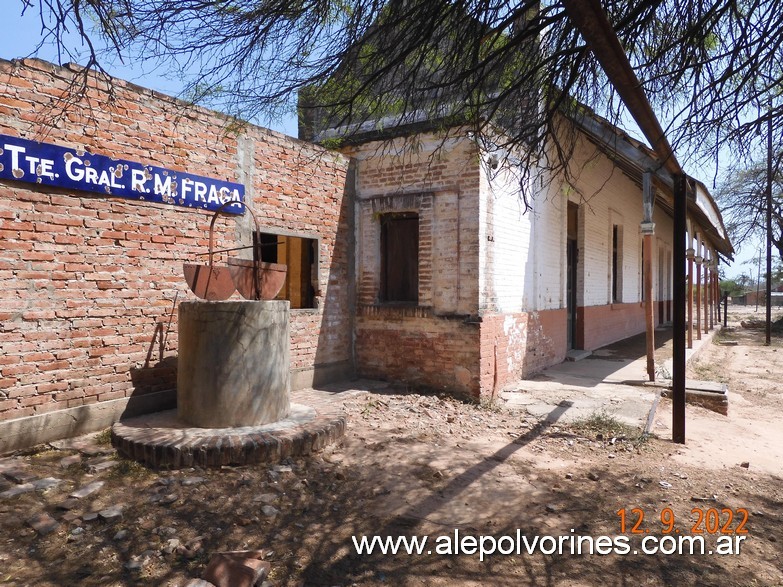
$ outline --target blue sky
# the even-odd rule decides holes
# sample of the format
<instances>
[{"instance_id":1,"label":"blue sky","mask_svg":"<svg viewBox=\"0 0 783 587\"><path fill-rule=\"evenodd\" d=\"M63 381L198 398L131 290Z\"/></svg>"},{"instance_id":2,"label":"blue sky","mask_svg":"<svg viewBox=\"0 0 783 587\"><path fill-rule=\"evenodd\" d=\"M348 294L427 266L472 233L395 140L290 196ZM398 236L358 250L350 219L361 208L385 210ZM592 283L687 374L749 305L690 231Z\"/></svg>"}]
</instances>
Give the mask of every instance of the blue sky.
<instances>
[{"instance_id":1,"label":"blue sky","mask_svg":"<svg viewBox=\"0 0 783 587\"><path fill-rule=\"evenodd\" d=\"M41 38L41 26L36 6L30 7L22 17L22 2L18 0L6 0L6 7L0 21L0 58L9 59L32 56ZM136 63L122 64L113 64L103 63L104 67L114 76L176 97L182 89L182 83L175 77L167 76L162 72L151 71ZM51 45L45 45L34 56L55 63L64 63L69 61L84 62L78 58L70 59L64 55L60 58L55 47ZM278 123L268 125L268 127L292 136L297 135L297 125L294 115ZM86 52L86 48L79 48L78 39L74 35L72 43L76 49Z\"/></svg>"},{"instance_id":2,"label":"blue sky","mask_svg":"<svg viewBox=\"0 0 783 587\"><path fill-rule=\"evenodd\" d=\"M0 23L0 57L7 59L29 56L33 55L41 38L41 28L37 13L37 8L33 6L27 10L24 16L21 15L22 7L20 0L8 0L13 8L7 8ZM176 88L172 80L156 75L145 75L131 67L111 67L110 72L118 77L167 93L176 93ZM51 45L45 45L37 52L36 56L54 63L58 63L72 61L65 55L60 58L55 47Z\"/></svg>"},{"instance_id":3,"label":"blue sky","mask_svg":"<svg viewBox=\"0 0 783 587\"><path fill-rule=\"evenodd\" d=\"M35 50L41 36L41 29L36 7L32 7L21 17L22 3L18 0L6 0L6 9L0 22L0 57L6 59L30 56ZM177 95L181 89L181 83L175 78L153 71L146 71L137 64L122 65L122 64L106 67L112 75L170 95ZM727 267L726 275L732 277L744 272L748 273L751 268L741 263L757 254L757 247L748 246L737 255L735 263ZM296 122L293 116L276 124L268 125L273 129L296 137ZM57 51L52 45L42 47L37 53L38 57L55 63L59 62ZM707 177L701 178L708 187L712 184L712 170L706 170ZM702 170L690 169L690 173L699 176ZM642 139L642 134L631 129L631 133ZM67 57L63 57L62 62L70 61Z\"/></svg>"}]
</instances>

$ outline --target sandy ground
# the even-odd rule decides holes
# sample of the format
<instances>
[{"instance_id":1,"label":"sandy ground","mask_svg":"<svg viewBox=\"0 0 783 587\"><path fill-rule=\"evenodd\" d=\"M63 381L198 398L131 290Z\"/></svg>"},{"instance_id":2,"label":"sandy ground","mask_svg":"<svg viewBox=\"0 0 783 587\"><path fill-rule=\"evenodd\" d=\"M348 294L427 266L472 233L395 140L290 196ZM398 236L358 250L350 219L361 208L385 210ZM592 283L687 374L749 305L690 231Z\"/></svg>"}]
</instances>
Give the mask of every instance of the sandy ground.
<instances>
[{"instance_id":1,"label":"sandy ground","mask_svg":"<svg viewBox=\"0 0 783 587\"><path fill-rule=\"evenodd\" d=\"M18 467L33 477L60 479L53 487L0 500L0 583L11 585L180 585L200 576L214 551L260 548L273 567L268 585L544 585L549 586L614 585L783 585L783 395L780 388L783 337L776 335L770 348L763 345L763 332L739 328L739 308L729 313L735 329L721 333L690 367L689 378L727 382L731 393L728 417L692 405L687 408L687 445L675 445L670 441L671 405L662 399L651 438L640 437L640 431L600 413L586 421L564 422L530 413L522 405L470 406L444 397L420 395L388 387L344 399L350 425L343 443L314 458L291 461L280 466L156 472L116 458L100 437L78 450L44 448L0 461L0 467ZM515 551L510 554L454 554L454 534L463 537L490 537L508 547L517 537L565 536L564 553ZM422 554L357 554L351 537L429 537ZM683 535L704 538L705 554L641 554L644 538L673 541ZM568 541L575 536L627 540L629 553L593 554L571 554ZM30 517L44 513L58 524L44 536L30 526ZM99 480L104 484L88 497L73 499L69 494ZM739 554L717 555L714 549L720 544L739 545ZM90 518L117 505L121 515ZM440 554L450 542L452 554ZM471 551L471 539L461 545Z\"/></svg>"},{"instance_id":2,"label":"sandy ground","mask_svg":"<svg viewBox=\"0 0 783 587\"><path fill-rule=\"evenodd\" d=\"M686 427L687 447L675 458L678 462L710 469L721 470L734 467L743 462L749 462L755 472L771 475L783 476L783 385L783 346L780 332L776 333L769 348L763 345L764 332L741 328L735 320L734 326L720 333L716 344L712 345L690 365L689 372L696 379L726 382L729 389L729 412L727 417L716 418L709 412L692 407L687 414ZM671 402L664 402L658 412L653 432L662 438L671 439ZM744 312L739 315L745 319L753 312ZM724 346L736 342L737 346Z\"/></svg>"}]
</instances>

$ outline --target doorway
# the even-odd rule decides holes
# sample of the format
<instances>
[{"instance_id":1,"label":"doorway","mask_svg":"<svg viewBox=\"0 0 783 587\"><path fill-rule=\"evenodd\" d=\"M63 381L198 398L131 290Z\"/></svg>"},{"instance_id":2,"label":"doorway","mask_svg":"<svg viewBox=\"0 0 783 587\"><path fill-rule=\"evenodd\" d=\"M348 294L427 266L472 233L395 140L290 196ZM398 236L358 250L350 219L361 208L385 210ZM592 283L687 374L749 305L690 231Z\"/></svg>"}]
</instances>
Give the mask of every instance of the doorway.
<instances>
[{"instance_id":1,"label":"doorway","mask_svg":"<svg viewBox=\"0 0 783 587\"><path fill-rule=\"evenodd\" d=\"M567 213L567 265L566 288L567 326L567 350L578 349L577 336L578 329L577 324L578 320L577 305L578 251L578 205L569 201Z\"/></svg>"}]
</instances>

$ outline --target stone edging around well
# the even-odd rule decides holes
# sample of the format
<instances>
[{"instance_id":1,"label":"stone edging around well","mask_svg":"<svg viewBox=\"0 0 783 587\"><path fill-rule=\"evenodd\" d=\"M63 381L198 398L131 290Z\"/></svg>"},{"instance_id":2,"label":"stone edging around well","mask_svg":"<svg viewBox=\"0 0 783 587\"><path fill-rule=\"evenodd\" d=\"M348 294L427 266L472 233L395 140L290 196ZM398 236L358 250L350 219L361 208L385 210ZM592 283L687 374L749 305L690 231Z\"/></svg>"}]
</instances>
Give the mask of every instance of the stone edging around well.
<instances>
[{"instance_id":1,"label":"stone edging around well","mask_svg":"<svg viewBox=\"0 0 783 587\"><path fill-rule=\"evenodd\" d=\"M245 465L267 463L277 463L288 457L304 456L321 450L340 439L345 434L346 416L338 406L319 405L317 409L292 403L292 410L296 415L279 423L256 427L210 429L188 428L177 422L175 410L124 420L113 424L111 434L112 444L122 456L135 460L154 468L217 467L227 465Z\"/></svg>"}]
</instances>

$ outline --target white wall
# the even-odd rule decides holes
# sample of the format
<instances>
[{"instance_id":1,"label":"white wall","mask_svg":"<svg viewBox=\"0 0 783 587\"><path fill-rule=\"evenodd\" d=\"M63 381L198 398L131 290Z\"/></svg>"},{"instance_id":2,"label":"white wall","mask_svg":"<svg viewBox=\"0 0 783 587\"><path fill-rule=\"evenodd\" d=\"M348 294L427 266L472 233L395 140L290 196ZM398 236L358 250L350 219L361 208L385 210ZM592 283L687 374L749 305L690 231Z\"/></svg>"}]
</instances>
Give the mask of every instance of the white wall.
<instances>
[{"instance_id":1,"label":"white wall","mask_svg":"<svg viewBox=\"0 0 783 587\"><path fill-rule=\"evenodd\" d=\"M538 170L526 177L512 164L505 160L497 170L482 163L480 243L481 251L480 284L480 307L486 312L513 313L562 308L565 304L566 223L567 199L558 191L552 192L547 189L547 183L541 180ZM531 209L526 210L522 194L524 184Z\"/></svg>"},{"instance_id":2,"label":"white wall","mask_svg":"<svg viewBox=\"0 0 783 587\"><path fill-rule=\"evenodd\" d=\"M612 228L615 224L622 227L621 234L621 289L619 303L631 303L642 301L641 267L642 251L642 238L640 227L642 220L642 189L607 158L599 153L594 145L585 140L581 142L576 150L571 169L573 177L570 187L560 183L560 189L566 193L569 200L579 205L579 277L577 303L580 307L612 304ZM658 206L655 210L653 218L656 224L656 243L653 256L654 289L656 300L658 296L658 248L662 247L671 250L672 221Z\"/></svg>"},{"instance_id":3,"label":"white wall","mask_svg":"<svg viewBox=\"0 0 783 587\"><path fill-rule=\"evenodd\" d=\"M525 209L520 184L523 179L519 170L506 162L497 169L491 169L487 164L482 164L482 176L480 206L480 225L479 240L481 252L480 279L480 307L482 311L502 313L520 313L529 307L535 285L535 271L531 248L533 225L533 214Z\"/></svg>"}]
</instances>

